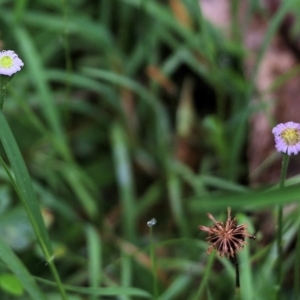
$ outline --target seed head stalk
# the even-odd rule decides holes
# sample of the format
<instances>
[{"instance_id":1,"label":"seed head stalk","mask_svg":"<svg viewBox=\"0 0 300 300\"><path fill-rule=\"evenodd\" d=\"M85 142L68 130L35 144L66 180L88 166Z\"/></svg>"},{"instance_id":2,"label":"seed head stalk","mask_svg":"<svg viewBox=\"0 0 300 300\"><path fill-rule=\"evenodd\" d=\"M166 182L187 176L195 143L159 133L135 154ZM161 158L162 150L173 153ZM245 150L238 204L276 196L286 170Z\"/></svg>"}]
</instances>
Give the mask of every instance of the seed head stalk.
<instances>
[{"instance_id":1,"label":"seed head stalk","mask_svg":"<svg viewBox=\"0 0 300 300\"><path fill-rule=\"evenodd\" d=\"M239 265L236 253L231 259L232 263L234 264L236 276L235 289L235 300L239 300L241 299L240 286L240 278Z\"/></svg>"},{"instance_id":2,"label":"seed head stalk","mask_svg":"<svg viewBox=\"0 0 300 300\"><path fill-rule=\"evenodd\" d=\"M227 212L228 210L227 220L225 223L218 221L210 214L208 214L208 218L214 222L214 225L208 227L201 225L199 229L208 233L208 237L206 239L209 245L210 245L206 253L209 254L214 250L222 257L227 256L225 257L229 258L234 265L236 274L235 291L236 299L239 300L240 298L240 280L239 267L237 257L237 253L244 248L246 244L245 239L248 238L255 239L255 236L250 235L247 230L247 224L237 225L236 217L232 219L231 214L231 210L228 206Z\"/></svg>"}]
</instances>

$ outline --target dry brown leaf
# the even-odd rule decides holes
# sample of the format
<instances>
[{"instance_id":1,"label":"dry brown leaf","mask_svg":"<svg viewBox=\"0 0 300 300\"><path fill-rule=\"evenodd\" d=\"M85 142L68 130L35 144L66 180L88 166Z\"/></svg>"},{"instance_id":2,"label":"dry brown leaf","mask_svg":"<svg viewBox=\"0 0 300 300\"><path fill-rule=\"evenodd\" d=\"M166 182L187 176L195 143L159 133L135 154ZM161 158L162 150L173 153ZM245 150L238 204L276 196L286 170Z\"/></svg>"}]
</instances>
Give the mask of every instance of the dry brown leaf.
<instances>
[{"instance_id":1,"label":"dry brown leaf","mask_svg":"<svg viewBox=\"0 0 300 300\"><path fill-rule=\"evenodd\" d=\"M149 65L146 70L147 75L153 80L155 81L170 94L173 95L176 93L177 89L176 85L156 66L152 65Z\"/></svg>"},{"instance_id":2,"label":"dry brown leaf","mask_svg":"<svg viewBox=\"0 0 300 300\"><path fill-rule=\"evenodd\" d=\"M182 0L169 0L170 6L177 20L183 25L189 28L192 28L192 21L188 11L182 2Z\"/></svg>"}]
</instances>

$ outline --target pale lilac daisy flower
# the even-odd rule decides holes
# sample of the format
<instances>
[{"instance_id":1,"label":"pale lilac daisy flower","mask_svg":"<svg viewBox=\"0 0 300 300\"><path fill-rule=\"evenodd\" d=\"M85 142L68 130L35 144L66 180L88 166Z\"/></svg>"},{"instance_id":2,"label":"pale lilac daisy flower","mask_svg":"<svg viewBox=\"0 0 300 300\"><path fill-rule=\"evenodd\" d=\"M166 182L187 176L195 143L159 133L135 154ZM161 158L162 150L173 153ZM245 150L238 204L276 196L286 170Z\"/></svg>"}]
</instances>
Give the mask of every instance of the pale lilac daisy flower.
<instances>
[{"instance_id":1,"label":"pale lilac daisy flower","mask_svg":"<svg viewBox=\"0 0 300 300\"><path fill-rule=\"evenodd\" d=\"M274 134L275 140L275 146L278 152L280 152L285 153L289 155L293 154L297 155L300 151L300 125L299 123L291 122L286 122L288 123L283 123L279 124L272 129L272 133Z\"/></svg>"},{"instance_id":2,"label":"pale lilac daisy flower","mask_svg":"<svg viewBox=\"0 0 300 300\"><path fill-rule=\"evenodd\" d=\"M22 61L14 51L9 50L5 51L5 50L0 52L0 75L5 75L10 76L19 71L20 71L24 64Z\"/></svg>"}]
</instances>

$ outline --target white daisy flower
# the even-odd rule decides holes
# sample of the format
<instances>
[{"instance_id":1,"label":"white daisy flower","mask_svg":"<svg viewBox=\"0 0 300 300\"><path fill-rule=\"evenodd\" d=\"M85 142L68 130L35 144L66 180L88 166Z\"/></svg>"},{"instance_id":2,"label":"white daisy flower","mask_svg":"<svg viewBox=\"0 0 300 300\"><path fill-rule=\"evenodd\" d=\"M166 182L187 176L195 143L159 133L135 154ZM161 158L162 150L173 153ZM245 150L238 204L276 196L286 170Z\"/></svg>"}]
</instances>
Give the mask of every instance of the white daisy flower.
<instances>
[{"instance_id":1,"label":"white daisy flower","mask_svg":"<svg viewBox=\"0 0 300 300\"><path fill-rule=\"evenodd\" d=\"M0 75L5 75L10 76L19 71L20 71L24 64L22 61L14 51L9 50L5 50L0 52Z\"/></svg>"}]
</instances>

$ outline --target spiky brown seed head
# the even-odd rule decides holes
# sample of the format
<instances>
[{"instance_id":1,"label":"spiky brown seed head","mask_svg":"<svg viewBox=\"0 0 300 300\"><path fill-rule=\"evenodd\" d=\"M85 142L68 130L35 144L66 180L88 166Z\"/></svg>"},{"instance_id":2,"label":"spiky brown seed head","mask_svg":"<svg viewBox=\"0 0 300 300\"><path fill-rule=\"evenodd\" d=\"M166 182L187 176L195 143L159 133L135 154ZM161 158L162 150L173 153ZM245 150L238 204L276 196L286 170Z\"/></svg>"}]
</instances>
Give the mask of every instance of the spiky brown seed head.
<instances>
[{"instance_id":1,"label":"spiky brown seed head","mask_svg":"<svg viewBox=\"0 0 300 300\"><path fill-rule=\"evenodd\" d=\"M206 239L209 245L210 245L207 251L207 254L210 254L214 248L221 257L234 257L238 251L240 251L246 244L245 239L246 237L250 238L255 239L255 236L250 235L247 231L247 224L237 225L236 218L232 219L231 216L231 210L228 206L228 215L226 223L216 221L214 217L210 214L208 214L208 218L214 222L214 225L208 227L200 225L199 229L208 233L208 237Z\"/></svg>"}]
</instances>

